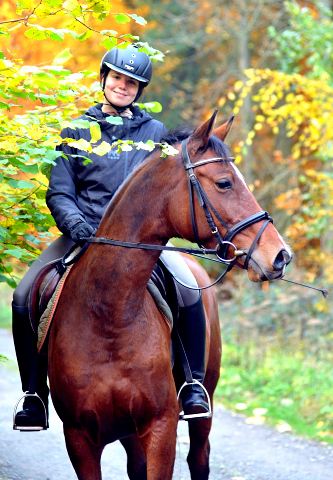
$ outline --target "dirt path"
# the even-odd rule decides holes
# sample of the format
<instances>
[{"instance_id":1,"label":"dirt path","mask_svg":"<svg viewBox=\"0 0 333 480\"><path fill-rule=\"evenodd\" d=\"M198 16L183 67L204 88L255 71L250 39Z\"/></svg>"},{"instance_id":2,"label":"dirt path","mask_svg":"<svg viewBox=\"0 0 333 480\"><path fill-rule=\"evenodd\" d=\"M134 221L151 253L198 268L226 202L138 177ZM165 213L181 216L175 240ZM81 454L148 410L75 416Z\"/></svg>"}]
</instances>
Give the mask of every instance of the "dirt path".
<instances>
[{"instance_id":1,"label":"dirt path","mask_svg":"<svg viewBox=\"0 0 333 480\"><path fill-rule=\"evenodd\" d=\"M333 448L320 445L314 442L308 442L288 434L280 434L265 426L254 426L245 424L242 416L234 415L219 406L215 409L211 441L211 480L333 480ZM66 452L61 423L52 407L50 411L50 428L47 432L23 433L12 430L12 417L14 405L20 395L19 374L13 361L5 366L0 362L0 479L21 480L77 480ZM106 446L102 459L103 480L127 480L125 454L120 442ZM190 480L185 460L188 449L188 441L186 423L180 421L178 433L177 454L173 480ZM0 330L0 353L14 361L15 357L11 335L4 330Z\"/></svg>"}]
</instances>

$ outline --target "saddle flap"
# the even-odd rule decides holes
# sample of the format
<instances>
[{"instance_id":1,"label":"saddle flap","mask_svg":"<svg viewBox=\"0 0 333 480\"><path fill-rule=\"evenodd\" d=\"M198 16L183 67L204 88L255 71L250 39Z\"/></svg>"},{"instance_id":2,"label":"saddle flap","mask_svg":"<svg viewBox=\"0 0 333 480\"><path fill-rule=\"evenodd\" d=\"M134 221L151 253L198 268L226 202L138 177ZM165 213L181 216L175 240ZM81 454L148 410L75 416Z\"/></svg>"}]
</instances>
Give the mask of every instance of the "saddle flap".
<instances>
[{"instance_id":1,"label":"saddle flap","mask_svg":"<svg viewBox=\"0 0 333 480\"><path fill-rule=\"evenodd\" d=\"M35 278L30 290L28 298L28 305L30 321L33 330L36 335L41 312L41 308L45 308L55 288L61 277L58 271L57 266L59 259L49 262L49 263L42 267Z\"/></svg>"}]
</instances>

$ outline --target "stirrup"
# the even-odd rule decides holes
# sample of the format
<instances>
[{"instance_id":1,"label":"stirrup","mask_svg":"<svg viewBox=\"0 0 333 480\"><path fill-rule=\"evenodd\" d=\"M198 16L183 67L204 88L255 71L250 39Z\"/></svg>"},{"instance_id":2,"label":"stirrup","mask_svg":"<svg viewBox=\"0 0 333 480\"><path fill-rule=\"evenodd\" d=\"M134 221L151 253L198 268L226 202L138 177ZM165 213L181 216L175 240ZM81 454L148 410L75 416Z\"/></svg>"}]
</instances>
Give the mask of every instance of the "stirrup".
<instances>
[{"instance_id":1,"label":"stirrup","mask_svg":"<svg viewBox=\"0 0 333 480\"><path fill-rule=\"evenodd\" d=\"M13 417L13 428L14 430L25 431L36 431L47 430L48 428L48 422L46 409L45 405L40 396L36 393L30 393L27 391L20 397L16 404L14 408ZM39 399L43 406L45 415L45 425L41 426L22 426L16 425L15 420L17 412L17 408L22 399L26 398L28 397L35 397Z\"/></svg>"},{"instance_id":2,"label":"stirrup","mask_svg":"<svg viewBox=\"0 0 333 480\"><path fill-rule=\"evenodd\" d=\"M212 416L211 403L209 395L206 389L202 383L195 379L193 379L193 382L189 382L189 383L185 381L183 385L181 387L178 392L177 398L178 404L179 402L180 394L183 388L189 385L192 385L197 384L201 387L204 392L207 399L208 406L209 408L208 412L201 413L195 414L190 414L186 415L185 416L184 411L181 411L179 416L179 420L186 420L184 421L199 419L209 418Z\"/></svg>"}]
</instances>

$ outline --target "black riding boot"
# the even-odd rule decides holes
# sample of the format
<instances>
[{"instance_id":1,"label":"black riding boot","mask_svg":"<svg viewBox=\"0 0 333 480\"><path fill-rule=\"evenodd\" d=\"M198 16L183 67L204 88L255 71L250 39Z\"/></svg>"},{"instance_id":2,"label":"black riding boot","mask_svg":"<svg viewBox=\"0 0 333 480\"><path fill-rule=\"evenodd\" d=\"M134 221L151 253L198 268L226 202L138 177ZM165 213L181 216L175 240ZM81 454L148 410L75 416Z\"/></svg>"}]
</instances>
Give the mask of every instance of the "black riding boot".
<instances>
[{"instance_id":1,"label":"black riding boot","mask_svg":"<svg viewBox=\"0 0 333 480\"><path fill-rule=\"evenodd\" d=\"M205 356L206 334L206 321L202 299L201 295L195 304L179 308L179 318L177 328L184 347L191 370L193 379L197 380L201 383L203 383L205 372ZM184 419L189 420L201 418L206 418L211 416L211 414L207 399L202 387L196 384L186 386L180 391L184 413Z\"/></svg>"},{"instance_id":2,"label":"black riding boot","mask_svg":"<svg viewBox=\"0 0 333 480\"><path fill-rule=\"evenodd\" d=\"M30 379L37 351L37 340L31 326L27 307L19 306L12 304L12 331L21 380L23 392L27 392L29 388ZM38 398L29 396L24 399L23 406L23 410L17 412L14 423L18 427L45 427L46 423L44 407ZM36 386L36 393L40 396L44 403L47 413L48 411L48 396L49 390L47 384L47 356L41 356L39 364Z\"/></svg>"}]
</instances>

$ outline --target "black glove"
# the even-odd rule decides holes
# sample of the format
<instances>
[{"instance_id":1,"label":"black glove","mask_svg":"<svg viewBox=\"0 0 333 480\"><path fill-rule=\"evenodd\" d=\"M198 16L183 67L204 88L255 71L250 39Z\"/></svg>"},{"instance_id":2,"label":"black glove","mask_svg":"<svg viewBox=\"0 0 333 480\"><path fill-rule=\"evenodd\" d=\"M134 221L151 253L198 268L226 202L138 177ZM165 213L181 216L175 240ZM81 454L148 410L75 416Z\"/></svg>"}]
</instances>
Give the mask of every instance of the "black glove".
<instances>
[{"instance_id":1,"label":"black glove","mask_svg":"<svg viewBox=\"0 0 333 480\"><path fill-rule=\"evenodd\" d=\"M86 222L77 222L70 230L70 236L73 241L81 246L85 245L85 241L81 238L93 236L97 230L92 227Z\"/></svg>"}]
</instances>

